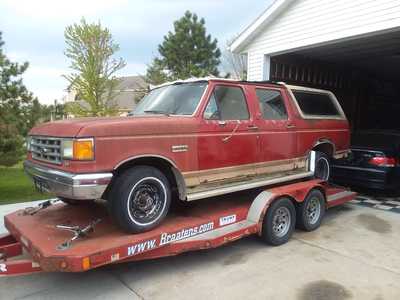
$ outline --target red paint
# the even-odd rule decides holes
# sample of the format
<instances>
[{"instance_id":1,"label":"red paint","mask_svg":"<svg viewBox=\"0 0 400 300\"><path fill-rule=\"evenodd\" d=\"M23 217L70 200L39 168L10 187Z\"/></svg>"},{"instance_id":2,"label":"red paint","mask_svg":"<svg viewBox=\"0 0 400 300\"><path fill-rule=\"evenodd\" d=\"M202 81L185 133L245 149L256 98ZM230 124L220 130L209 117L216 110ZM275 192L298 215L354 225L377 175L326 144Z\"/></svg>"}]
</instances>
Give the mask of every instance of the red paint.
<instances>
[{"instance_id":1,"label":"red paint","mask_svg":"<svg viewBox=\"0 0 400 300\"><path fill-rule=\"evenodd\" d=\"M349 149L349 128L347 120L305 120L301 118L288 92L284 86L276 84L256 84L217 80L210 80L208 87L194 116L154 116L75 119L44 124L32 129L29 134L62 137L95 137L95 160L87 162L77 161L64 161L63 165L56 165L35 161L36 163L75 173L85 173L111 171L122 162L137 155L160 155L172 161L181 172L193 171L299 157L306 155L319 139L327 139L335 145L337 151ZM251 119L241 121L234 136L227 142L223 142L222 138L230 135L237 123L229 120L225 126L218 125L218 121L206 120L202 117L212 91L216 85L232 85L241 87L245 94ZM267 121L262 119L255 91L256 87L270 88L281 91L288 113L288 120L276 121ZM188 151L176 153L171 152L172 145L188 145ZM258 130L250 129L249 126L257 126Z\"/></svg>"},{"instance_id":2,"label":"red paint","mask_svg":"<svg viewBox=\"0 0 400 300\"><path fill-rule=\"evenodd\" d=\"M213 223L213 228L205 232L210 231L246 220L249 209L253 202L254 195L241 193L202 201L201 205L184 209L168 216L166 220L158 227L151 231L140 234L126 234L120 231L108 217L106 210L102 205L82 206L76 207L60 204L42 211L32 216L25 216L18 211L5 216L5 225L11 234L1 240L0 248L18 242L19 247L23 246L31 256L31 260L17 260L1 262L8 270L0 274L5 276L23 274L42 271L78 272L85 271L82 266L83 258L88 257L90 261L90 269L107 264L141 260L175 255L184 252L209 248L214 248L251 234L261 233L262 218L256 223L250 223L223 234L201 240L182 240L160 245L164 234L171 234L206 224ZM312 188L321 188L327 196L336 194L344 191L343 189L333 188L316 180L311 180L273 188L266 190L274 195L264 208L264 212L273 201L283 196L290 196L301 203ZM56 229L56 225L61 224L78 225L82 226L96 218L104 219L95 227L94 232L87 238L80 239L74 242L71 248L63 251L57 250L57 246L72 236L69 232ZM128 248L154 240L155 246L129 255ZM328 204L329 207L337 205L354 199L356 193L350 193ZM225 217L235 215L237 219L226 225L220 225L220 217ZM39 265L31 264L36 261Z\"/></svg>"}]
</instances>

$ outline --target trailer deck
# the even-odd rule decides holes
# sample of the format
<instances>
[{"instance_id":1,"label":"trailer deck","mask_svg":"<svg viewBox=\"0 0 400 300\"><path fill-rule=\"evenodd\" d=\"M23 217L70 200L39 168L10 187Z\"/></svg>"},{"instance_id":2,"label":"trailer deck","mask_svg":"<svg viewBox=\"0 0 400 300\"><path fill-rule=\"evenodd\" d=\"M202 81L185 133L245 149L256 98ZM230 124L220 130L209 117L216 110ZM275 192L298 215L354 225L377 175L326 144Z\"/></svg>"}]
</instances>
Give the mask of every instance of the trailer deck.
<instances>
[{"instance_id":1,"label":"trailer deck","mask_svg":"<svg viewBox=\"0 0 400 300\"><path fill-rule=\"evenodd\" d=\"M279 197L288 196L301 203L312 188L324 190L328 208L352 200L356 194L350 191L330 186L318 180L310 180L258 191L246 192L204 200L173 212L160 226L148 232L137 234L126 234L116 227L109 218L105 206L99 204L72 206L61 204L53 205L32 215L26 214L21 210L5 216L5 225L10 234L0 237L0 276L17 275L43 271L80 272L112 263L119 263L175 255L188 251L217 247L251 234L261 234L263 219L270 204ZM30 255L29 259L12 259L22 253L23 249ZM72 236L86 227L88 230L71 242Z\"/></svg>"}]
</instances>

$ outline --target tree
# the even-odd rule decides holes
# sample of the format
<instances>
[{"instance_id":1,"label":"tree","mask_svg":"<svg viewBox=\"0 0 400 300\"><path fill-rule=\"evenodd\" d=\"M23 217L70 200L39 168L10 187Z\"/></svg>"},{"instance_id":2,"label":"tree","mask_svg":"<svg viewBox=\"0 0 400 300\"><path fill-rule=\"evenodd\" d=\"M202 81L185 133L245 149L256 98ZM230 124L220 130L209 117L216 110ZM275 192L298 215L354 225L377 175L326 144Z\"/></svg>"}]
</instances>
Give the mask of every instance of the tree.
<instances>
[{"instance_id":1,"label":"tree","mask_svg":"<svg viewBox=\"0 0 400 300\"><path fill-rule=\"evenodd\" d=\"M19 161L24 152L23 142L24 143L23 135L25 136L30 127L25 118L25 110L33 100L33 95L27 89L23 83L22 78L22 74L28 69L28 62L21 64L15 62L11 62L3 52L3 46L2 35L0 31L0 165L11 166Z\"/></svg>"},{"instance_id":2,"label":"tree","mask_svg":"<svg viewBox=\"0 0 400 300\"><path fill-rule=\"evenodd\" d=\"M145 77L145 81L150 84L154 85L158 85L168 81L170 80L170 77L166 70L165 70L162 62L159 58L155 58L152 63L148 65Z\"/></svg>"},{"instance_id":3,"label":"tree","mask_svg":"<svg viewBox=\"0 0 400 300\"><path fill-rule=\"evenodd\" d=\"M203 18L199 20L197 15L187 11L183 17L174 22L174 31L167 34L158 49L160 56L149 68L148 73L155 72L157 78L164 79L162 74L166 74L166 80L184 79L192 77L202 77L211 75L218 76L218 66L220 62L221 53L217 46L217 39L212 39L211 35L206 33L205 22Z\"/></svg>"},{"instance_id":4,"label":"tree","mask_svg":"<svg viewBox=\"0 0 400 300\"><path fill-rule=\"evenodd\" d=\"M114 54L119 50L119 46L114 41L110 31L99 23L88 24L83 18L80 23L69 26L65 29L65 39L67 46L65 54L71 61L70 67L75 72L64 76L69 82L69 88L75 90L78 94L81 101L70 102L65 109L70 113L76 116L105 116L114 115L118 112L114 99L116 95L115 88L118 83L115 73L124 67L126 62L121 58L114 58Z\"/></svg>"}]
</instances>

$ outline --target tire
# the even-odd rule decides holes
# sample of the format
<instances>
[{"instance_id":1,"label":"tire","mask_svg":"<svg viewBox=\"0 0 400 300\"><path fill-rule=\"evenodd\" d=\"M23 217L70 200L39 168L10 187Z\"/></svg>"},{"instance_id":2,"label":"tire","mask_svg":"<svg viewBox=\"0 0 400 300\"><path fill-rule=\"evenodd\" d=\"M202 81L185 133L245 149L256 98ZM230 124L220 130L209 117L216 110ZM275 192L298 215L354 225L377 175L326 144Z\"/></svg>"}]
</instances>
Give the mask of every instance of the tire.
<instances>
[{"instance_id":1,"label":"tire","mask_svg":"<svg viewBox=\"0 0 400 300\"><path fill-rule=\"evenodd\" d=\"M325 198L322 192L317 189L313 189L306 197L304 201L297 207L297 223L296 221L297 228L301 229L305 231L312 231L320 227L323 218L325 213Z\"/></svg>"},{"instance_id":2,"label":"tire","mask_svg":"<svg viewBox=\"0 0 400 300\"><path fill-rule=\"evenodd\" d=\"M170 183L164 174L156 168L148 166L137 166L127 170L118 176L112 187L109 199L110 212L116 223L125 231L129 233L138 233L150 230L162 222L168 213L171 201L171 194Z\"/></svg>"},{"instance_id":3,"label":"tire","mask_svg":"<svg viewBox=\"0 0 400 300\"><path fill-rule=\"evenodd\" d=\"M261 237L267 244L275 246L281 245L285 243L289 240L293 233L295 227L296 219L296 212L295 207L292 202L289 198L283 197L273 202L273 204L268 208L262 224L262 233Z\"/></svg>"},{"instance_id":4,"label":"tire","mask_svg":"<svg viewBox=\"0 0 400 300\"><path fill-rule=\"evenodd\" d=\"M315 161L315 165L314 178L319 179L326 181L330 181L329 180L331 176L331 161L328 155L322 152L317 151L316 154Z\"/></svg>"}]
</instances>

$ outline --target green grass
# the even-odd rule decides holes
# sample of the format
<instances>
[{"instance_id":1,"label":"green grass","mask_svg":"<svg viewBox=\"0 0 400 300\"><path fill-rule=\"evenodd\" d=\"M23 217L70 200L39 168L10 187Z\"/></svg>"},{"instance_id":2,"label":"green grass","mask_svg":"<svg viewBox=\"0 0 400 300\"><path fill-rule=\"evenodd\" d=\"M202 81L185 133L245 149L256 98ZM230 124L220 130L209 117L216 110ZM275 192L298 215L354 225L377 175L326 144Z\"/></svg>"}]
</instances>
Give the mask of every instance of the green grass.
<instances>
[{"instance_id":1,"label":"green grass","mask_svg":"<svg viewBox=\"0 0 400 300\"><path fill-rule=\"evenodd\" d=\"M50 194L43 194L35 190L34 186L32 182L28 176L23 172L22 162L12 167L0 167L0 205L5 204L38 200L47 199L53 196Z\"/></svg>"}]
</instances>

